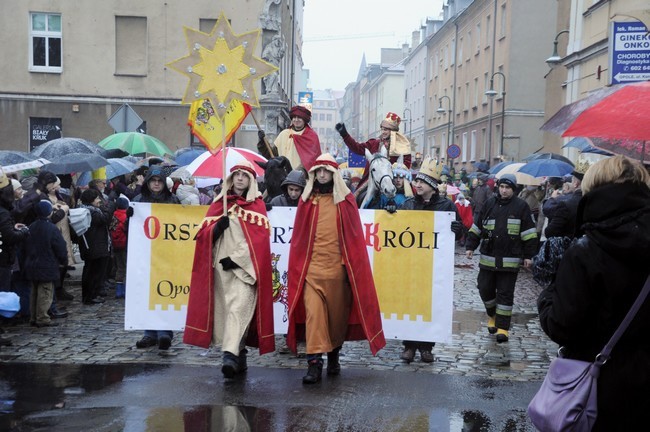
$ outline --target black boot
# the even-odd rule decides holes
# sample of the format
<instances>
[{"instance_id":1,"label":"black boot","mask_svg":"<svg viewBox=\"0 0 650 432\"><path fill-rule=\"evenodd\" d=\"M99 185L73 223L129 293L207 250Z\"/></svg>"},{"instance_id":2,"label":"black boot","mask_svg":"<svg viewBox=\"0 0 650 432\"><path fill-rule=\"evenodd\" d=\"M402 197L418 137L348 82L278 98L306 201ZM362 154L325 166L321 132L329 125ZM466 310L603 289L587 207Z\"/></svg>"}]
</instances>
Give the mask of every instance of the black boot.
<instances>
[{"instance_id":1,"label":"black boot","mask_svg":"<svg viewBox=\"0 0 650 432\"><path fill-rule=\"evenodd\" d=\"M307 374L304 376L302 380L304 384L314 384L321 381L322 376L322 372L323 362L321 358L309 361Z\"/></svg>"},{"instance_id":2,"label":"black boot","mask_svg":"<svg viewBox=\"0 0 650 432\"><path fill-rule=\"evenodd\" d=\"M339 354L341 347L337 347L332 351L327 354L327 375L339 375L341 369L339 361Z\"/></svg>"},{"instance_id":3,"label":"black boot","mask_svg":"<svg viewBox=\"0 0 650 432\"><path fill-rule=\"evenodd\" d=\"M223 359L222 372L225 378L229 379L233 377L240 372L239 357L229 352L223 352Z\"/></svg>"},{"instance_id":4,"label":"black boot","mask_svg":"<svg viewBox=\"0 0 650 432\"><path fill-rule=\"evenodd\" d=\"M247 356L246 356L248 351L244 348L240 353L238 359L238 361L240 372L243 372L247 370Z\"/></svg>"}]
</instances>

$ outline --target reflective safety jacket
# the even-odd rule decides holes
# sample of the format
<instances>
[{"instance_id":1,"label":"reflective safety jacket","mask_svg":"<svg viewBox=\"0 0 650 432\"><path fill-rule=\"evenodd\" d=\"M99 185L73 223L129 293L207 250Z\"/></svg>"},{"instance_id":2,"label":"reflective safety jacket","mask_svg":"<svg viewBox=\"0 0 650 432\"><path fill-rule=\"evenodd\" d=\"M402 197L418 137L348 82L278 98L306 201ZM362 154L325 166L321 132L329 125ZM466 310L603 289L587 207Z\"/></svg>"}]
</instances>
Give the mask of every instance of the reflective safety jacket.
<instances>
[{"instance_id":1,"label":"reflective safety jacket","mask_svg":"<svg viewBox=\"0 0 650 432\"><path fill-rule=\"evenodd\" d=\"M509 271L518 272L522 259L530 259L536 254L538 245L536 227L532 214L528 205L525 201L517 197L505 200L496 195L488 199L481 211L475 214L474 222L469 231L465 250L474 250L480 244L480 253L479 268L497 271Z\"/></svg>"}]
</instances>

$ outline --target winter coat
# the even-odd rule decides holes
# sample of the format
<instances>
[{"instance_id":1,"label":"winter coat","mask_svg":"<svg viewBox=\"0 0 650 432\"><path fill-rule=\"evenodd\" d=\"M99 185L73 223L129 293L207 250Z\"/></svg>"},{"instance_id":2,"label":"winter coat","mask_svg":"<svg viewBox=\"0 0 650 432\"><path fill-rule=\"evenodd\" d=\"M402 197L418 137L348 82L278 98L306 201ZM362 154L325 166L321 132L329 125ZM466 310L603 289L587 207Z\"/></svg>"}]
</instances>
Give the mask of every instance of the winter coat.
<instances>
[{"instance_id":1,"label":"winter coat","mask_svg":"<svg viewBox=\"0 0 650 432\"><path fill-rule=\"evenodd\" d=\"M573 238L575 234L575 227L578 205L582 196L582 191L578 189L571 194L555 199L556 203L552 212L552 216L548 216L549 222L544 232L546 237L566 237Z\"/></svg>"},{"instance_id":2,"label":"winter coat","mask_svg":"<svg viewBox=\"0 0 650 432\"><path fill-rule=\"evenodd\" d=\"M649 273L648 258L650 254L650 189L644 185L625 183L607 185L595 189L584 195L579 205L577 222L581 232L586 233L567 249L561 262L554 283L540 294L538 305L541 327L552 340L565 348L567 357L588 361L593 361L622 321L642 288ZM594 431L636 430L650 402L650 299L647 299L611 353L611 357L601 369L598 385L598 415Z\"/></svg>"},{"instance_id":3,"label":"winter coat","mask_svg":"<svg viewBox=\"0 0 650 432\"><path fill-rule=\"evenodd\" d=\"M466 250L474 250L480 244L480 253L479 268L488 270L518 272L522 259L531 259L537 251L538 244L536 227L528 204L520 198L514 196L506 200L496 195L487 200L482 212L475 212L474 221L469 231L466 246Z\"/></svg>"},{"instance_id":4,"label":"winter coat","mask_svg":"<svg viewBox=\"0 0 650 432\"><path fill-rule=\"evenodd\" d=\"M175 193L181 204L186 205L200 205L199 195L199 191L194 185L190 185L180 184L176 189Z\"/></svg>"},{"instance_id":5,"label":"winter coat","mask_svg":"<svg viewBox=\"0 0 650 432\"><path fill-rule=\"evenodd\" d=\"M23 252L21 256L21 268L25 277L27 280L49 282L58 281L60 277L60 267L68 265L68 256L66 243L59 229L48 219L43 219L39 218L29 226L30 232L30 237L23 243Z\"/></svg>"},{"instance_id":6,"label":"winter coat","mask_svg":"<svg viewBox=\"0 0 650 432\"><path fill-rule=\"evenodd\" d=\"M126 248L127 244L127 238L128 230L126 209L117 209L113 214L113 216L110 228L110 232L112 245L115 250L122 250Z\"/></svg>"},{"instance_id":7,"label":"winter coat","mask_svg":"<svg viewBox=\"0 0 650 432\"><path fill-rule=\"evenodd\" d=\"M28 225L38 219L34 209L37 203L42 200L50 201L49 196L37 189L32 189L23 196L19 203L15 205L15 212L14 214L17 218L18 222ZM49 219L55 224L65 218L66 214L64 210L60 209L55 209ZM64 201L60 194L57 194L57 198L61 201Z\"/></svg>"},{"instance_id":8,"label":"winter coat","mask_svg":"<svg viewBox=\"0 0 650 432\"><path fill-rule=\"evenodd\" d=\"M269 204L274 207L276 206L281 207L297 207L298 203L300 199L300 195L297 200L293 200L285 193L277 196L272 199Z\"/></svg>"},{"instance_id":9,"label":"winter coat","mask_svg":"<svg viewBox=\"0 0 650 432\"><path fill-rule=\"evenodd\" d=\"M8 209L3 206L0 206L0 267L12 267L16 256L16 250L19 244L28 237L29 233L14 229L15 223Z\"/></svg>"},{"instance_id":10,"label":"winter coat","mask_svg":"<svg viewBox=\"0 0 650 432\"><path fill-rule=\"evenodd\" d=\"M81 257L84 261L110 256L111 240L110 241L109 227L113 213L112 209L106 206L98 207L83 205L81 207L89 209L91 213L91 224L89 228L79 241L79 249Z\"/></svg>"},{"instance_id":11,"label":"winter coat","mask_svg":"<svg viewBox=\"0 0 650 432\"><path fill-rule=\"evenodd\" d=\"M472 198L473 210L474 214L480 213L483 209L487 200L491 197L491 188L486 184L481 184L475 188L472 194Z\"/></svg>"}]
</instances>

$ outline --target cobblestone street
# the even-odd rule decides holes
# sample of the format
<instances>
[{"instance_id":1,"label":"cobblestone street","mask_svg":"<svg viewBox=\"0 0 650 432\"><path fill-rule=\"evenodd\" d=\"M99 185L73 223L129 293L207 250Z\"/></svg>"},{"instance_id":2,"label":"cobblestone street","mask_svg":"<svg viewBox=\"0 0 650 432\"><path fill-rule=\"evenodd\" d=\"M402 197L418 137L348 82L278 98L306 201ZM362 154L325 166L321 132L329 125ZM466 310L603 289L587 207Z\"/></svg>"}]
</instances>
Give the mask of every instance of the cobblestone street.
<instances>
[{"instance_id":1,"label":"cobblestone street","mask_svg":"<svg viewBox=\"0 0 650 432\"><path fill-rule=\"evenodd\" d=\"M448 344L438 343L434 349L435 361L429 364L420 362L418 354L414 362L407 364L398 359L402 349L401 341L389 340L386 347L373 357L366 342L346 342L342 352L341 363L343 368L366 368L407 372L475 376L505 380L534 381L543 380L551 358L555 356L557 346L546 337L539 325L536 309L536 300L541 288L533 281L529 272L522 271L519 275L515 298L515 305L509 343L497 345L493 335L489 335L485 328L486 316L476 288L476 279L478 271L478 257L468 261L458 249L456 254L453 329L453 341ZM67 280L67 290L74 295L74 301L61 303L69 313L69 317L57 320L59 327L35 328L27 324L4 324L5 336L12 340L13 346L0 349L0 362L69 363L84 364L141 363L201 365L218 366L222 357L218 350L207 350L182 344L182 333L176 333L170 350L165 352L156 348L136 349L135 342L141 338L141 332L124 330L124 299L114 299L112 291L104 304L96 305L82 305L80 282L82 264L78 264ZM275 353L259 356L253 348L249 355L249 366L272 368L304 368L306 363L303 358L297 358L292 354ZM282 345L282 336L277 336L277 345Z\"/></svg>"}]
</instances>

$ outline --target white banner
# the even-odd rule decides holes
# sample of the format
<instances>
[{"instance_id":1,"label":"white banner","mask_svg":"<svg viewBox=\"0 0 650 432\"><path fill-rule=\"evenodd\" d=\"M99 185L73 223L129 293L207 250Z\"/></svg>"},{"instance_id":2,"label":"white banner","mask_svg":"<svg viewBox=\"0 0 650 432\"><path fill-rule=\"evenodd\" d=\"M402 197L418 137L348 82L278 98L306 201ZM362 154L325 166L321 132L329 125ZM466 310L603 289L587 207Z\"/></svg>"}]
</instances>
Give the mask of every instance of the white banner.
<instances>
[{"instance_id":1,"label":"white banner","mask_svg":"<svg viewBox=\"0 0 650 432\"><path fill-rule=\"evenodd\" d=\"M383 328L386 338L447 342L451 341L452 314L453 308L454 236L449 227L455 215L450 212L399 211L393 215L381 210L360 210L364 237L357 240L365 243L371 264L382 315ZM134 203L134 214L129 223L125 330L159 329L180 330L184 328L194 252L194 237L207 210L207 206L182 206L178 205ZM274 207L269 213L273 280L275 333L287 333L287 272L289 248L296 208Z\"/></svg>"}]
</instances>

